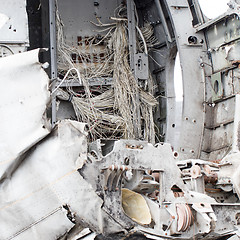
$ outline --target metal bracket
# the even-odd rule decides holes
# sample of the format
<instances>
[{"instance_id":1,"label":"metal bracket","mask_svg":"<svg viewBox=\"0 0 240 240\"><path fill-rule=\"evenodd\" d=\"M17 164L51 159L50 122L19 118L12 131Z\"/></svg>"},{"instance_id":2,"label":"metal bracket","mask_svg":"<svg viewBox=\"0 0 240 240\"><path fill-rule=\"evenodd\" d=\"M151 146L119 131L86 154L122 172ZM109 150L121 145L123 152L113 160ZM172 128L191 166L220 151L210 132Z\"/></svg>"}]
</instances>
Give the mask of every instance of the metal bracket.
<instances>
[{"instance_id":1,"label":"metal bracket","mask_svg":"<svg viewBox=\"0 0 240 240\"><path fill-rule=\"evenodd\" d=\"M212 94L212 101L215 101L221 99L223 96L223 87L221 79L221 72L217 72L219 73L216 73L212 75L211 76L211 84L213 89Z\"/></svg>"},{"instance_id":2,"label":"metal bracket","mask_svg":"<svg viewBox=\"0 0 240 240\"><path fill-rule=\"evenodd\" d=\"M149 75L148 77L148 56L144 53L138 53L136 54L135 54L134 58L134 62L135 68L134 66L136 77L139 79L148 79Z\"/></svg>"}]
</instances>

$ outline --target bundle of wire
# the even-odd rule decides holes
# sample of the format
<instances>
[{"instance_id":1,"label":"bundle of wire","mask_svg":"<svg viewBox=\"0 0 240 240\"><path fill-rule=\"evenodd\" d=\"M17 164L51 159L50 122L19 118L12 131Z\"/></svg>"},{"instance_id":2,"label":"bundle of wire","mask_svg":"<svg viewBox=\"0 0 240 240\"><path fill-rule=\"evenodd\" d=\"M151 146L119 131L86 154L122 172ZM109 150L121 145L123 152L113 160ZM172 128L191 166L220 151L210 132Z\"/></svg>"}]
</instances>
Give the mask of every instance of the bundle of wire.
<instances>
[{"instance_id":1,"label":"bundle of wire","mask_svg":"<svg viewBox=\"0 0 240 240\"><path fill-rule=\"evenodd\" d=\"M72 96L67 92L61 89L58 89L56 96L61 100L69 101L69 98L72 104L78 120L84 122L88 123L89 127L89 132L91 139L100 138L107 138L117 136L121 136L125 128L125 124L123 118L115 114L110 114L110 109L113 109L114 100L113 97L113 90L109 90L98 96L92 98L90 103L87 98L83 98L74 96Z\"/></svg>"},{"instance_id":2,"label":"bundle of wire","mask_svg":"<svg viewBox=\"0 0 240 240\"><path fill-rule=\"evenodd\" d=\"M89 127L89 135L92 141L98 138L121 138L134 139L139 138L153 143L155 138L153 115L153 108L157 103L156 99L148 92L139 87L138 83L130 69L129 62L129 51L126 19L116 18L114 23L107 24L108 31L104 38L108 43L105 49L105 61L92 68L86 67L80 69L78 64L74 63L72 59L72 54L74 53L81 58L81 62L87 66L84 54L77 49L69 46L65 43L63 35L63 24L57 10L57 27L58 49L58 73L62 75L70 68L78 68L81 73L81 81L84 88L84 94L81 95L73 90L70 83L66 88L66 92L59 87L56 92L56 96L61 100L71 100L78 121L86 122ZM105 88L98 96L93 96L88 81L94 77L110 76L114 79L110 88ZM136 129L136 108L140 115L140 126ZM67 81L78 79L78 75L72 72ZM98 27L107 27L100 22ZM135 98L139 95L139 99Z\"/></svg>"}]
</instances>

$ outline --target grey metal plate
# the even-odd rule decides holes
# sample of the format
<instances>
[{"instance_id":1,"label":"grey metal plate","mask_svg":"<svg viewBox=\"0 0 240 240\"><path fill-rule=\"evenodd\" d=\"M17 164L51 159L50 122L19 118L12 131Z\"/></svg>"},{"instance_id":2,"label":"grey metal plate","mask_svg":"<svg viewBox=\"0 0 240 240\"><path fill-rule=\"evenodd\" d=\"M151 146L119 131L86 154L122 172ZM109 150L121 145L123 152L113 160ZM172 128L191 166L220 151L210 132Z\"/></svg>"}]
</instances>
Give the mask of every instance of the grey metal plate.
<instances>
[{"instance_id":1,"label":"grey metal plate","mask_svg":"<svg viewBox=\"0 0 240 240\"><path fill-rule=\"evenodd\" d=\"M121 1L119 0L108 0L103 2L101 1L95 1L99 3L99 6L94 6L94 1L80 0L82 1L76 0L72 0L66 1L62 0L58 0L59 11L61 16L64 23L64 31L66 39L66 43L71 45L76 46L78 41L77 39L78 35L83 37L88 36L88 37L97 35L99 30L103 29L93 25L90 21L95 22L93 23L98 23L96 17L98 17L102 23L108 23L113 21L109 19L109 16L114 16L114 10L120 5ZM103 35L107 33L105 32L100 34Z\"/></svg>"},{"instance_id":2,"label":"grey metal plate","mask_svg":"<svg viewBox=\"0 0 240 240\"><path fill-rule=\"evenodd\" d=\"M28 36L28 22L26 10L26 0L14 0L8 1L0 0L0 14L4 14L7 19L2 27L0 25L0 41L3 42L7 42L11 41L23 43L29 43ZM1 15L0 18L1 20Z\"/></svg>"}]
</instances>

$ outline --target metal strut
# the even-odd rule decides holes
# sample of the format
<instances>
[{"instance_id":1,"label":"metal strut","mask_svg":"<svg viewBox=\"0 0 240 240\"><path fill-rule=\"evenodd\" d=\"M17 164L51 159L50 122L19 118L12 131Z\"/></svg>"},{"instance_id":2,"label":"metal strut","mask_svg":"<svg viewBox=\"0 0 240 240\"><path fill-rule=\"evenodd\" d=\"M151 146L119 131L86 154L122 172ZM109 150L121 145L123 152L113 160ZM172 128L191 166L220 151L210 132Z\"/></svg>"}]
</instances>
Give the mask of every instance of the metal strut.
<instances>
[{"instance_id":1,"label":"metal strut","mask_svg":"<svg viewBox=\"0 0 240 240\"><path fill-rule=\"evenodd\" d=\"M135 62L137 62L136 56L137 52L136 45L136 27L135 14L135 10L134 1L132 0L127 0L127 7L128 27L129 47L130 60L130 64L131 70L132 71L137 82L138 85L138 82L135 67ZM134 114L133 119L136 124L134 126L134 132L135 136L137 139L141 138L141 121L139 105L140 103L139 97L139 93L137 91L136 96L136 101L137 105L135 109L134 110Z\"/></svg>"}]
</instances>

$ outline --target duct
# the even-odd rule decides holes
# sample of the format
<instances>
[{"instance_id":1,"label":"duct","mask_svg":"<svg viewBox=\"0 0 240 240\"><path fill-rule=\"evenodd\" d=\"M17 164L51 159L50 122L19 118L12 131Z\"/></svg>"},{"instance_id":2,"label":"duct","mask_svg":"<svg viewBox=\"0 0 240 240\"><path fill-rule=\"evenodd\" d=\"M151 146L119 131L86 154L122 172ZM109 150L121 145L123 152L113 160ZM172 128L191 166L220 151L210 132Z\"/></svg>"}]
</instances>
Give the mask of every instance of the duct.
<instances>
[{"instance_id":1,"label":"duct","mask_svg":"<svg viewBox=\"0 0 240 240\"><path fill-rule=\"evenodd\" d=\"M49 79L38 60L39 49L36 50L3 58L0 58L0 68L1 76L0 81L1 85L0 102L0 114L1 118L0 135L0 181L4 178L9 177L22 160L22 157L24 153L43 138L50 132L50 126L45 113L47 104L50 100L50 96L48 89Z\"/></svg>"}]
</instances>

